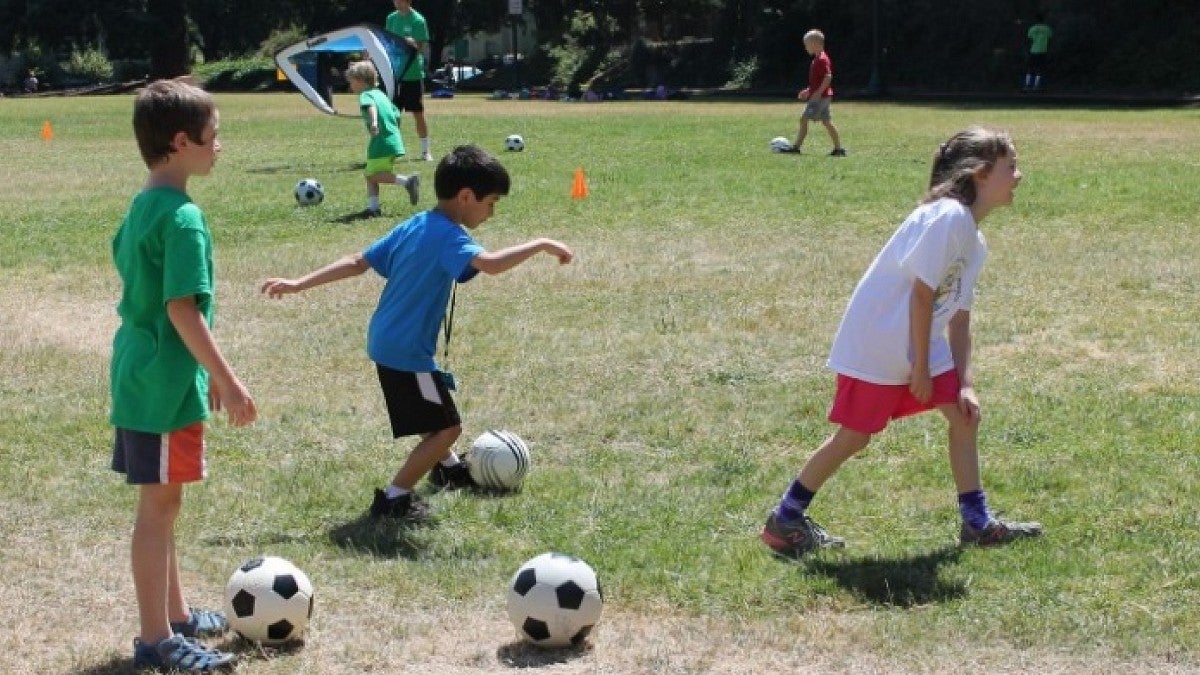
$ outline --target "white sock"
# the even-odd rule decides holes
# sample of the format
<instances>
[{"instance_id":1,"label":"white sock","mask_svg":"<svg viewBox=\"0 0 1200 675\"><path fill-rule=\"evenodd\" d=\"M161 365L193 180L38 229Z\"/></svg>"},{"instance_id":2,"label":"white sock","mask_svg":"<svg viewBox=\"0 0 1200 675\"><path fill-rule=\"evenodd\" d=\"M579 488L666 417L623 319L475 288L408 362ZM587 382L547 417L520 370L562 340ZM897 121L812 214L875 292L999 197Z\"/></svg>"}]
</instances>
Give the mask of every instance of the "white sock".
<instances>
[{"instance_id":1,"label":"white sock","mask_svg":"<svg viewBox=\"0 0 1200 675\"><path fill-rule=\"evenodd\" d=\"M378 196L370 196L368 202L368 209L380 209L380 201Z\"/></svg>"},{"instance_id":2,"label":"white sock","mask_svg":"<svg viewBox=\"0 0 1200 675\"><path fill-rule=\"evenodd\" d=\"M406 176L397 174L395 180L395 184L402 186L407 186L410 177Z\"/></svg>"},{"instance_id":3,"label":"white sock","mask_svg":"<svg viewBox=\"0 0 1200 675\"><path fill-rule=\"evenodd\" d=\"M445 467L452 467L457 465L461 463L461 459L452 451L447 457L440 461L440 464Z\"/></svg>"},{"instance_id":4,"label":"white sock","mask_svg":"<svg viewBox=\"0 0 1200 675\"><path fill-rule=\"evenodd\" d=\"M407 489L401 488L391 484L389 484L385 491L385 497L390 500L393 500L397 498L410 493L411 491Z\"/></svg>"},{"instance_id":5,"label":"white sock","mask_svg":"<svg viewBox=\"0 0 1200 675\"><path fill-rule=\"evenodd\" d=\"M421 150L422 154L426 154L430 153L430 139L427 137L419 139L420 141Z\"/></svg>"}]
</instances>

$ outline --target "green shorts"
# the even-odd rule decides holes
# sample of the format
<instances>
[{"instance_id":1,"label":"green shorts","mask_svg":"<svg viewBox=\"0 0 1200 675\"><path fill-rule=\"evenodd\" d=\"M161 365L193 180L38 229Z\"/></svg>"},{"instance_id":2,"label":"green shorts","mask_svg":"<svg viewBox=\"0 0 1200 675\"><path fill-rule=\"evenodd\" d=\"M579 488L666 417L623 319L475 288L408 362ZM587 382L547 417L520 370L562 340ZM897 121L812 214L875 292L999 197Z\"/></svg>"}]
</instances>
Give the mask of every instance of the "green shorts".
<instances>
[{"instance_id":1,"label":"green shorts","mask_svg":"<svg viewBox=\"0 0 1200 675\"><path fill-rule=\"evenodd\" d=\"M364 171L365 176L371 176L377 173L384 172L392 172L396 156L390 155L384 157L370 158L367 160Z\"/></svg>"}]
</instances>

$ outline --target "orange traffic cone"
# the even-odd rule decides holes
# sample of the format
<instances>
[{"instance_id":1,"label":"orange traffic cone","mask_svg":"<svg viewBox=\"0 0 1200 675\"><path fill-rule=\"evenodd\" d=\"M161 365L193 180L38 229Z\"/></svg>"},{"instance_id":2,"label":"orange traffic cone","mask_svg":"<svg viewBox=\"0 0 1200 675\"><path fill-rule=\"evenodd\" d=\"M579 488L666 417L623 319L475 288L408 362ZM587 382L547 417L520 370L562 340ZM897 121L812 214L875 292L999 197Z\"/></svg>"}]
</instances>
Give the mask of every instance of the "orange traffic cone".
<instances>
[{"instance_id":1,"label":"orange traffic cone","mask_svg":"<svg viewBox=\"0 0 1200 675\"><path fill-rule=\"evenodd\" d=\"M52 127L50 121L46 120L43 124L41 131L41 138L44 140L52 140L54 135Z\"/></svg>"},{"instance_id":2,"label":"orange traffic cone","mask_svg":"<svg viewBox=\"0 0 1200 675\"><path fill-rule=\"evenodd\" d=\"M574 177L571 193L572 199L582 199L588 196L588 190L583 169L577 167Z\"/></svg>"}]
</instances>

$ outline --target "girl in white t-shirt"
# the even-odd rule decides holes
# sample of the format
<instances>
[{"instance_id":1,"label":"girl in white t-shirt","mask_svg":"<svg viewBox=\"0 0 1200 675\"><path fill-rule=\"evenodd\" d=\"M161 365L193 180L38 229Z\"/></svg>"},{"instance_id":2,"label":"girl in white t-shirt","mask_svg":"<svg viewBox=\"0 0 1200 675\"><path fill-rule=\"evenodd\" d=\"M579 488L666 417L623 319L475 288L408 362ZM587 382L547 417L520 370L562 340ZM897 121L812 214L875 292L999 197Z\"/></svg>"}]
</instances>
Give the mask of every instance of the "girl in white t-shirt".
<instances>
[{"instance_id":1,"label":"girl in white t-shirt","mask_svg":"<svg viewBox=\"0 0 1200 675\"><path fill-rule=\"evenodd\" d=\"M939 147L934 157L928 193L881 250L856 287L834 339L828 365L837 375L836 395L828 418L840 427L811 456L768 519L760 537L777 554L795 558L818 548L844 546L844 540L830 535L804 513L816 492L845 461L866 447L872 435L883 430L890 420L937 408L949 422L950 462L962 517L961 544L994 545L1041 534L1041 524L999 521L989 510L980 481L977 442L980 408L970 372L970 314L976 280L987 254L986 242L977 225L995 208L1010 205L1022 175L1017 168L1015 147L1007 134L975 127L957 133Z\"/></svg>"}]
</instances>

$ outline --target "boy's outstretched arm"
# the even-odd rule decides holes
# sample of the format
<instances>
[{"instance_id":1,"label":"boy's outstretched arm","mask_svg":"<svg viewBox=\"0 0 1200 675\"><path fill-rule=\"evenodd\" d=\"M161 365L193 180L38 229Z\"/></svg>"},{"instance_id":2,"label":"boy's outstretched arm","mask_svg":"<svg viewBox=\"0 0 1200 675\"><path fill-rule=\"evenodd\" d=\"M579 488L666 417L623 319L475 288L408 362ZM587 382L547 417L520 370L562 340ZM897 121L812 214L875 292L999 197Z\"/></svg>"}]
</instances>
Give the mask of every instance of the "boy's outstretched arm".
<instances>
[{"instance_id":1,"label":"boy's outstretched arm","mask_svg":"<svg viewBox=\"0 0 1200 675\"><path fill-rule=\"evenodd\" d=\"M471 266L480 271L490 275L500 274L522 263L538 253L546 253L557 258L560 264L566 264L572 261L574 254L565 244L552 239L541 238L495 251L486 251L475 256L471 262Z\"/></svg>"},{"instance_id":2,"label":"boy's outstretched arm","mask_svg":"<svg viewBox=\"0 0 1200 675\"><path fill-rule=\"evenodd\" d=\"M257 417L256 406L247 389L237 377L221 353L203 315L199 311L193 296L170 299L166 304L168 317L184 344L200 364L209 373L214 387L210 389L209 399L210 409L219 411L224 407L233 426L243 426L252 423Z\"/></svg>"},{"instance_id":3,"label":"boy's outstretched arm","mask_svg":"<svg viewBox=\"0 0 1200 675\"><path fill-rule=\"evenodd\" d=\"M271 278L264 281L260 290L271 298L279 298L286 294L296 293L317 286L362 274L371 266L364 258L360 252L344 257L334 262L297 279Z\"/></svg>"}]
</instances>

